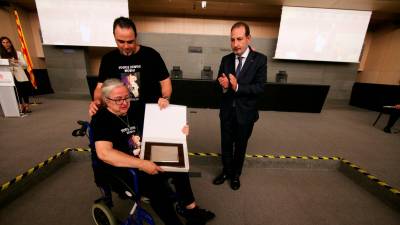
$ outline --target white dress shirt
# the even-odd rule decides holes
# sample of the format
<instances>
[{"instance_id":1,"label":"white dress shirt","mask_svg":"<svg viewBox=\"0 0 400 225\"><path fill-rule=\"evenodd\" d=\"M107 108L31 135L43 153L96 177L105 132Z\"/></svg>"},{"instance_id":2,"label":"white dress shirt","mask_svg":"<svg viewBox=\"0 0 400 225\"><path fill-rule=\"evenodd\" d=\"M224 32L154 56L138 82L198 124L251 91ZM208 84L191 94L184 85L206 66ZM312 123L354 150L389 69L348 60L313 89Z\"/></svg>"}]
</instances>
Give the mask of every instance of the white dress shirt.
<instances>
[{"instance_id":1,"label":"white dress shirt","mask_svg":"<svg viewBox=\"0 0 400 225\"><path fill-rule=\"evenodd\" d=\"M250 51L249 47L247 47L247 49L245 51L240 57L242 57L242 65L241 65L243 69L243 66L245 63L248 55ZM237 69L237 67L239 63L239 57L237 54L235 57L235 72ZM235 91L237 91L239 87L239 86L237 83Z\"/></svg>"}]
</instances>

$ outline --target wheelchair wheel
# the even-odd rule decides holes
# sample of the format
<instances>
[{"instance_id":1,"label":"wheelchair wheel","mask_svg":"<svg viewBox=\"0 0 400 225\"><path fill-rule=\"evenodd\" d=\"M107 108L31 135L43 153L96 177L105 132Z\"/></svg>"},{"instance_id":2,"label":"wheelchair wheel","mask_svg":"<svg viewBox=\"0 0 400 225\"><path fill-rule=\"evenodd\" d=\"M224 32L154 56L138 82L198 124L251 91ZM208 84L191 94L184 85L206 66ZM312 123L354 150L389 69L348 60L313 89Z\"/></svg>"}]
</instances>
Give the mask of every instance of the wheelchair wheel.
<instances>
[{"instance_id":1,"label":"wheelchair wheel","mask_svg":"<svg viewBox=\"0 0 400 225\"><path fill-rule=\"evenodd\" d=\"M182 216L184 215L185 208L183 208L185 207L181 205L180 202L176 202L175 209L178 214Z\"/></svg>"},{"instance_id":2,"label":"wheelchair wheel","mask_svg":"<svg viewBox=\"0 0 400 225\"><path fill-rule=\"evenodd\" d=\"M103 202L98 202L100 203L95 203L92 207L92 216L96 224L97 225L117 225L116 219L115 218L111 211Z\"/></svg>"}]
</instances>

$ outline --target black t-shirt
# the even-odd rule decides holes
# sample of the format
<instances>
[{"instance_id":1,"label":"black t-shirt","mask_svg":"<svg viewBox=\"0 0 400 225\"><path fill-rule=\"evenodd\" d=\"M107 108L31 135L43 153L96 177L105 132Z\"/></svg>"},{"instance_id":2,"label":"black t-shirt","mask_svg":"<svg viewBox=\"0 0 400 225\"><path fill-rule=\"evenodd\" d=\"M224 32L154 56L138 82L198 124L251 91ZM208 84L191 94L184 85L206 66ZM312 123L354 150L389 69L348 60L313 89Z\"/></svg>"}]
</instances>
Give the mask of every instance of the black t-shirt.
<instances>
[{"instance_id":1,"label":"black t-shirt","mask_svg":"<svg viewBox=\"0 0 400 225\"><path fill-rule=\"evenodd\" d=\"M160 81L161 81L169 77L169 73L163 60L158 52L152 48L144 46L141 46L138 52L129 56L125 56L120 53L118 49L116 49L104 55L101 61L98 80L101 83L110 78L117 78L122 80L128 87L135 102L140 103L143 107L145 103L156 103L161 95Z\"/></svg>"},{"instance_id":2,"label":"black t-shirt","mask_svg":"<svg viewBox=\"0 0 400 225\"><path fill-rule=\"evenodd\" d=\"M93 132L93 141L108 141L112 143L114 149L121 151L130 155L133 155L134 145L131 139L132 136L138 133L136 124L137 116L135 112L130 108L126 116L118 116L112 113L105 108L101 108L92 118L91 124L91 128Z\"/></svg>"}]
</instances>

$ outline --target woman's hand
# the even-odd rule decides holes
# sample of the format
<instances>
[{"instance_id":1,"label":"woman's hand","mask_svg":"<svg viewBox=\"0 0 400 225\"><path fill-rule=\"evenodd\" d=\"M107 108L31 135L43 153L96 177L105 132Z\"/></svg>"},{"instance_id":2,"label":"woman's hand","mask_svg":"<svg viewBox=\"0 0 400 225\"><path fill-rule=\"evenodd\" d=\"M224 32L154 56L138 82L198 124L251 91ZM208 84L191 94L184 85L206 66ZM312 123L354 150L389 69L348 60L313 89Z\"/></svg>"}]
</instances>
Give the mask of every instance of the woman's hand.
<instances>
[{"instance_id":1,"label":"woman's hand","mask_svg":"<svg viewBox=\"0 0 400 225\"><path fill-rule=\"evenodd\" d=\"M13 66L18 66L18 60L14 59L15 58L10 58L9 61L10 65Z\"/></svg>"},{"instance_id":2,"label":"woman's hand","mask_svg":"<svg viewBox=\"0 0 400 225\"><path fill-rule=\"evenodd\" d=\"M157 172L163 172L163 170L158 166L154 163L150 161L146 160L142 160L140 167L139 165L139 170L146 172L147 174L154 175L159 173Z\"/></svg>"}]
</instances>

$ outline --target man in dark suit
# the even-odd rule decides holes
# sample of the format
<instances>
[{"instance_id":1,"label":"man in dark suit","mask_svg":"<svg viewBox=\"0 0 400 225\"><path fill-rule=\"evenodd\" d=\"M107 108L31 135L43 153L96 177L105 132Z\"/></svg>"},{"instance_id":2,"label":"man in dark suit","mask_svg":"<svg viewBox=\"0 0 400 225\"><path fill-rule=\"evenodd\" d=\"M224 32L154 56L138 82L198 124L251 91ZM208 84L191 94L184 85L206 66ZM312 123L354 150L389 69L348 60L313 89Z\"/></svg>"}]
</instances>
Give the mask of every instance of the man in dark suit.
<instances>
[{"instance_id":1,"label":"man in dark suit","mask_svg":"<svg viewBox=\"0 0 400 225\"><path fill-rule=\"evenodd\" d=\"M223 172L214 179L213 184L218 185L222 184L225 180L229 179L231 188L234 190L240 189L240 182L239 178L241 174L246 152L247 143L253 129L253 125L259 118L257 107L257 103L258 95L263 92L266 79L267 60L266 56L251 49L249 45L251 41L250 30L248 25L243 22L236 22L231 29L231 46L233 53L227 55L222 58L218 74L218 82L221 87L222 97L220 109L221 145Z\"/></svg>"}]
</instances>

